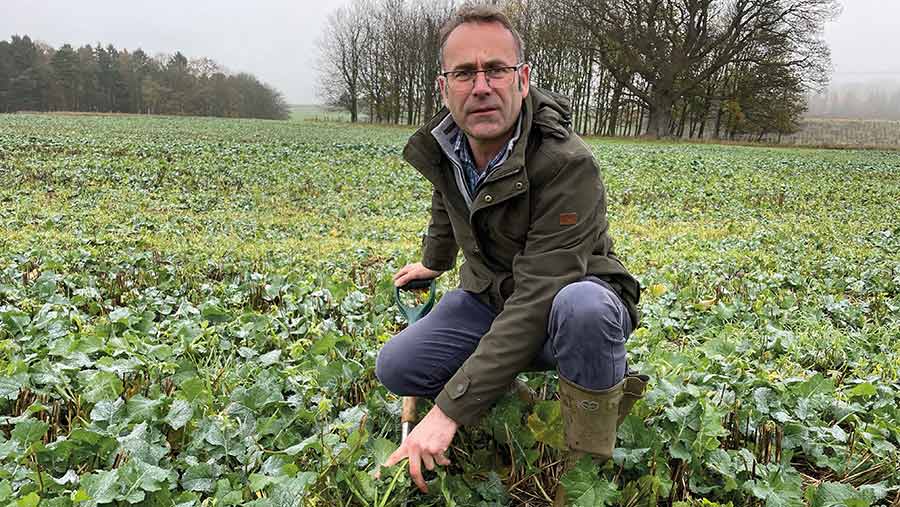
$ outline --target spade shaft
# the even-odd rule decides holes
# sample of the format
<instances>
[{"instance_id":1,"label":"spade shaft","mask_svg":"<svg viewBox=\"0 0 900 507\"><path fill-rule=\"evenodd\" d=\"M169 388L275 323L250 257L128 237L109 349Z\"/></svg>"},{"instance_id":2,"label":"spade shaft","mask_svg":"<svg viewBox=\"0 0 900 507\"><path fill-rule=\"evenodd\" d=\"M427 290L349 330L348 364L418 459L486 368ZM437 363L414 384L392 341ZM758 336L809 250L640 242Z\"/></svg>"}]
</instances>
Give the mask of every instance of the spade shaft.
<instances>
[{"instance_id":1,"label":"spade shaft","mask_svg":"<svg viewBox=\"0 0 900 507\"><path fill-rule=\"evenodd\" d=\"M435 283L434 279L426 279L424 280L415 280L403 286L395 288L395 301L405 319L411 325L429 313L435 302ZM405 396L402 398L401 421L401 441L404 441L408 435L417 418L417 398L413 396ZM424 290L429 289L429 295L426 302L417 306L408 306L403 303L401 296L401 291L407 291Z\"/></svg>"}]
</instances>

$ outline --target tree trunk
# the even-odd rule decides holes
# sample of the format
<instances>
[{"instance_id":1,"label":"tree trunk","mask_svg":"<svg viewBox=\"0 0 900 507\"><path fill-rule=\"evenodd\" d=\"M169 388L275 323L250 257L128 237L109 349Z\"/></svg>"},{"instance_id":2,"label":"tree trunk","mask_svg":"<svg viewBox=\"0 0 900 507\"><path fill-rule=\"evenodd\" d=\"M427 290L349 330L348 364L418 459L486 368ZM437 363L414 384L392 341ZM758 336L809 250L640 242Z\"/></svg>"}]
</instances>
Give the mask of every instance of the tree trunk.
<instances>
[{"instance_id":1,"label":"tree trunk","mask_svg":"<svg viewBox=\"0 0 900 507\"><path fill-rule=\"evenodd\" d=\"M682 108L679 128L678 129L678 138L683 138L684 136L685 129L688 116L688 100L686 99L683 101L685 102Z\"/></svg>"},{"instance_id":2,"label":"tree trunk","mask_svg":"<svg viewBox=\"0 0 900 507\"><path fill-rule=\"evenodd\" d=\"M715 126L714 138L718 140L721 136L721 127L722 119L724 112L720 101L717 101L717 112Z\"/></svg>"},{"instance_id":3,"label":"tree trunk","mask_svg":"<svg viewBox=\"0 0 900 507\"><path fill-rule=\"evenodd\" d=\"M350 91L350 107L351 123L358 123L358 96L356 88L352 87L349 91Z\"/></svg>"},{"instance_id":4,"label":"tree trunk","mask_svg":"<svg viewBox=\"0 0 900 507\"><path fill-rule=\"evenodd\" d=\"M647 135L656 139L670 137L671 130L669 129L672 119L672 109L674 101L668 91L663 92L655 91L651 95L652 102L649 105L649 117L647 129Z\"/></svg>"},{"instance_id":5,"label":"tree trunk","mask_svg":"<svg viewBox=\"0 0 900 507\"><path fill-rule=\"evenodd\" d=\"M617 134L618 123L621 107L621 97L624 86L617 82L614 89L609 112L608 136L616 136Z\"/></svg>"},{"instance_id":6,"label":"tree trunk","mask_svg":"<svg viewBox=\"0 0 900 507\"><path fill-rule=\"evenodd\" d=\"M414 80L410 79L408 84L407 91L407 125L413 125L414 112L413 108L414 98L414 88L413 81Z\"/></svg>"}]
</instances>

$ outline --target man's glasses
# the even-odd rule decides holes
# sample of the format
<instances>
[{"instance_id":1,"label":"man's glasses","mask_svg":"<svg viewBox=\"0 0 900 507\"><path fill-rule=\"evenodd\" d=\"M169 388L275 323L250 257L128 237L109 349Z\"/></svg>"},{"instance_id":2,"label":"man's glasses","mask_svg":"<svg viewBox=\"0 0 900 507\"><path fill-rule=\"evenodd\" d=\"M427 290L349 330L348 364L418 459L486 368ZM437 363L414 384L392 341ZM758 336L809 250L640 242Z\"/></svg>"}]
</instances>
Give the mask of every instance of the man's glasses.
<instances>
[{"instance_id":1,"label":"man's glasses","mask_svg":"<svg viewBox=\"0 0 900 507\"><path fill-rule=\"evenodd\" d=\"M481 70L477 70L471 69L448 71L440 73L445 79L451 88L455 90L465 90L471 88L474 84L477 74L484 73L487 83L492 87L498 87L510 84L515 74L526 63L522 62L514 66L493 67Z\"/></svg>"}]
</instances>

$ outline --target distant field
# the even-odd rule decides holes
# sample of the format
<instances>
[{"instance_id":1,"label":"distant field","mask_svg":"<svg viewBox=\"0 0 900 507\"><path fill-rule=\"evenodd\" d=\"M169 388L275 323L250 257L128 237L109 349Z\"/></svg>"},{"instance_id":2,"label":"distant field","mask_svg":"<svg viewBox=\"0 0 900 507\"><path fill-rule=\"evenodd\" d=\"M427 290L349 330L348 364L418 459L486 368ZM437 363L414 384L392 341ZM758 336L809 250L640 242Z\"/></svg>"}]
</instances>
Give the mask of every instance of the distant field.
<instances>
[{"instance_id":1,"label":"distant field","mask_svg":"<svg viewBox=\"0 0 900 507\"><path fill-rule=\"evenodd\" d=\"M789 144L811 146L860 147L875 147L900 148L900 121L874 120L826 119L810 118L803 121L803 126L800 132L783 138L783 144Z\"/></svg>"},{"instance_id":2,"label":"distant field","mask_svg":"<svg viewBox=\"0 0 900 507\"><path fill-rule=\"evenodd\" d=\"M346 122L350 122L350 116L348 112L340 110L336 110L319 105L291 105L291 120L298 121L304 120Z\"/></svg>"},{"instance_id":3,"label":"distant field","mask_svg":"<svg viewBox=\"0 0 900 507\"><path fill-rule=\"evenodd\" d=\"M431 478L431 496L412 489L403 466L371 475L398 444L400 403L373 376L377 350L404 325L392 303L391 273L417 258L431 203L431 188L399 155L412 129L319 122L123 116L0 115L0 506L101 506L260 507L547 506L561 475L561 421L555 372L522 375L546 400L530 408L513 396L504 397L480 424L463 429L448 453L453 465ZM900 213L900 152L796 149L589 139L608 189L610 229L618 254L642 282L641 325L629 340L629 365L652 376L650 391L621 426L614 459L598 470L586 462L565 477L583 506L670 507L900 505ZM457 285L455 273L440 278L441 292ZM297 108L295 118L316 117L316 109Z\"/></svg>"}]
</instances>

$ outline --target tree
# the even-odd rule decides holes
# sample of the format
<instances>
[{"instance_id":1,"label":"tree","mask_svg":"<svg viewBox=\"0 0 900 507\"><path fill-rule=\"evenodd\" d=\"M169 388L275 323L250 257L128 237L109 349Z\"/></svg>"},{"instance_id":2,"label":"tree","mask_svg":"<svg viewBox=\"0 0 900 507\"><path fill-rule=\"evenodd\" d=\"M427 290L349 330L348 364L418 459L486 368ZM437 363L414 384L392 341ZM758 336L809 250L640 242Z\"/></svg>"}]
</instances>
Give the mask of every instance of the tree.
<instances>
[{"instance_id":1,"label":"tree","mask_svg":"<svg viewBox=\"0 0 900 507\"><path fill-rule=\"evenodd\" d=\"M77 54L70 44L65 44L59 50L55 52L51 60L51 65L53 72L55 83L61 91L60 101L56 105L59 109L68 110L78 110L79 88L79 60Z\"/></svg>"},{"instance_id":2,"label":"tree","mask_svg":"<svg viewBox=\"0 0 900 507\"><path fill-rule=\"evenodd\" d=\"M347 108L351 116L351 122L357 122L359 114L360 78L363 50L370 42L365 22L367 5L364 1L356 0L349 5L340 8L331 14L326 22L324 31L318 42L320 52L319 69L319 95L329 104Z\"/></svg>"},{"instance_id":3,"label":"tree","mask_svg":"<svg viewBox=\"0 0 900 507\"><path fill-rule=\"evenodd\" d=\"M649 114L647 133L654 138L671 135L673 107L677 101L695 92L709 79L726 66L737 61L779 65L795 69L810 87L820 85L831 56L821 37L824 22L836 15L839 10L836 0L560 0L557 13L572 23L575 30L590 35L590 43L600 63L610 71L616 80L647 107ZM765 60L769 47L785 48L791 57L773 62ZM747 47L762 48L761 52L747 53Z\"/></svg>"},{"instance_id":4,"label":"tree","mask_svg":"<svg viewBox=\"0 0 900 507\"><path fill-rule=\"evenodd\" d=\"M271 87L262 83L252 75L228 76L220 65L208 58L189 59L179 52L150 59L140 48L133 52L118 50L112 45L82 46L76 50L67 43L58 50L24 36L13 36L10 41L0 41L0 111L35 110L51 110L106 111L140 113L214 115L284 119L288 117L288 107L282 95Z\"/></svg>"}]
</instances>

